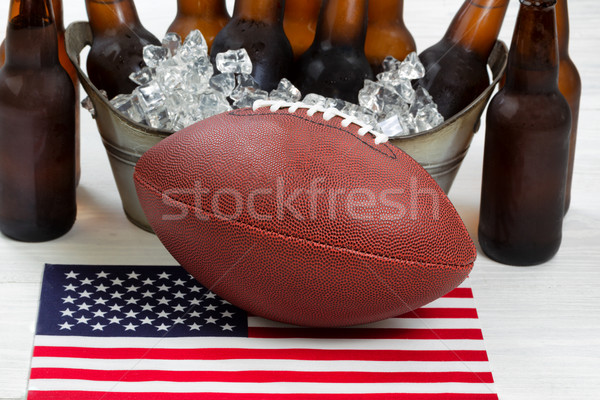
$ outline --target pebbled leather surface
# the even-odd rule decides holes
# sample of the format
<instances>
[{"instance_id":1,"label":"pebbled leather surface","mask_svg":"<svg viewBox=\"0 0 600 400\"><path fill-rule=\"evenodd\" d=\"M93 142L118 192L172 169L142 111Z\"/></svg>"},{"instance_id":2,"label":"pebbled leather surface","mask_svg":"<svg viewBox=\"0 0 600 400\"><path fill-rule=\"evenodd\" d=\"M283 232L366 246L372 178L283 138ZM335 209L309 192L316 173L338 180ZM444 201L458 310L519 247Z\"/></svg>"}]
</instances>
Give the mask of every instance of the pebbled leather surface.
<instances>
[{"instance_id":1,"label":"pebbled leather surface","mask_svg":"<svg viewBox=\"0 0 600 400\"><path fill-rule=\"evenodd\" d=\"M325 122L322 112L309 116L304 108L290 114L286 108L273 112L267 108L238 110L204 120L169 137L147 152L137 164L134 178L142 207L158 237L175 258L204 285L232 303L254 314L284 322L310 326L342 326L366 323L398 315L426 304L458 286L472 269L476 251L465 227L446 195L419 164L391 144L375 144L372 134L360 136L356 125L342 127L340 116Z\"/></svg>"}]
</instances>

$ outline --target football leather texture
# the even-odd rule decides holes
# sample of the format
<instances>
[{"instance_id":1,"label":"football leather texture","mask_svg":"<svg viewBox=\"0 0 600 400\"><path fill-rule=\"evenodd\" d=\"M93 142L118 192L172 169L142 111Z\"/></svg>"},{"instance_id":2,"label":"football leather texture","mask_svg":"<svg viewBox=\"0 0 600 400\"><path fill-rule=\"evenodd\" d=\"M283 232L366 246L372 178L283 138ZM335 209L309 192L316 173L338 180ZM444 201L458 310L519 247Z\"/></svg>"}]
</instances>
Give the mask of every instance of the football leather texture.
<instances>
[{"instance_id":1,"label":"football leather texture","mask_svg":"<svg viewBox=\"0 0 600 400\"><path fill-rule=\"evenodd\" d=\"M443 191L423 168L409 156L349 117L334 112L295 105L258 107L241 109L208 118L170 136L146 152L135 167L134 179L140 203L156 235L178 262L204 286L224 299L254 315L290 324L318 327L338 327L368 323L400 315L427 304L455 288L469 275L476 257L476 249L460 217Z\"/></svg>"}]
</instances>

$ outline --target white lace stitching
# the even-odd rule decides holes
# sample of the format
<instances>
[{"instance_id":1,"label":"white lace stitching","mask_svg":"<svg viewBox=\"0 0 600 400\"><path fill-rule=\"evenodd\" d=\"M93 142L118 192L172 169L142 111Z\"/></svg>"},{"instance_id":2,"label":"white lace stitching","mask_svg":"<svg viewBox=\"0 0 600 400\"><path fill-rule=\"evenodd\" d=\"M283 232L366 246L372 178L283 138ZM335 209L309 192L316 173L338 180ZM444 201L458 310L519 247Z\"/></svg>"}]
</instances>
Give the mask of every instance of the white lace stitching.
<instances>
[{"instance_id":1,"label":"white lace stitching","mask_svg":"<svg viewBox=\"0 0 600 400\"><path fill-rule=\"evenodd\" d=\"M256 111L260 108L269 107L270 112L275 112L281 109L287 108L289 113L295 113L299 108L307 109L307 115L311 117L318 113L322 113L323 120L328 121L337 116L343 118L340 125L345 128L353 124L360 127L357 133L361 136L363 136L369 133L374 137L375 144L380 144L388 142L388 137L380 133L373 131L373 127L364 123L356 118L356 117L345 114L335 108L326 108L318 104L314 105L310 105L299 102L294 103L282 101L256 100L253 105L253 111Z\"/></svg>"}]
</instances>

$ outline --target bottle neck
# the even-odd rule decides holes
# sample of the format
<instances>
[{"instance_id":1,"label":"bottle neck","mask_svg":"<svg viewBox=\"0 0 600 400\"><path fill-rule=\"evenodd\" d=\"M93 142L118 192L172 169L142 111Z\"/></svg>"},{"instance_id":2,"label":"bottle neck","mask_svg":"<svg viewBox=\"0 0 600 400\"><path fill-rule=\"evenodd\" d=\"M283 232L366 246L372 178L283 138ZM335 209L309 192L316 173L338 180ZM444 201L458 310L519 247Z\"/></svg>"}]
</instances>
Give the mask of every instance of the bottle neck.
<instances>
[{"instance_id":1,"label":"bottle neck","mask_svg":"<svg viewBox=\"0 0 600 400\"><path fill-rule=\"evenodd\" d=\"M86 8L91 27L94 34L114 34L125 26L130 27L136 27L141 25L135 6L132 0L86 0Z\"/></svg>"},{"instance_id":2,"label":"bottle neck","mask_svg":"<svg viewBox=\"0 0 600 400\"><path fill-rule=\"evenodd\" d=\"M365 38L367 27L368 0L323 0L322 4L315 38L315 42L325 43L333 45L348 45L360 49L364 49Z\"/></svg>"},{"instance_id":3,"label":"bottle neck","mask_svg":"<svg viewBox=\"0 0 600 400\"><path fill-rule=\"evenodd\" d=\"M283 24L283 20L285 5L285 0L236 0L233 15L233 19L239 19L259 21L269 24Z\"/></svg>"},{"instance_id":4,"label":"bottle neck","mask_svg":"<svg viewBox=\"0 0 600 400\"><path fill-rule=\"evenodd\" d=\"M177 0L177 6L178 14L200 17L210 19L215 17L228 16L225 0Z\"/></svg>"},{"instance_id":5,"label":"bottle neck","mask_svg":"<svg viewBox=\"0 0 600 400\"><path fill-rule=\"evenodd\" d=\"M399 24L404 25L403 16L403 12L404 0L374 0L369 3L368 10L368 18L369 24L378 25L386 25Z\"/></svg>"},{"instance_id":6,"label":"bottle neck","mask_svg":"<svg viewBox=\"0 0 600 400\"><path fill-rule=\"evenodd\" d=\"M468 51L477 53L483 60L487 60L491 52L498 37L508 6L510 0L466 0L452 21L445 35L445 39L464 48Z\"/></svg>"},{"instance_id":7,"label":"bottle neck","mask_svg":"<svg viewBox=\"0 0 600 400\"><path fill-rule=\"evenodd\" d=\"M58 32L64 32L65 30L63 19L63 9L62 0L53 0L51 1L54 14L54 16L56 27Z\"/></svg>"},{"instance_id":8,"label":"bottle neck","mask_svg":"<svg viewBox=\"0 0 600 400\"><path fill-rule=\"evenodd\" d=\"M36 68L59 65L58 54L57 32L52 10L49 0L11 0L10 14L5 43L6 53L6 66L14 66Z\"/></svg>"},{"instance_id":9,"label":"bottle neck","mask_svg":"<svg viewBox=\"0 0 600 400\"><path fill-rule=\"evenodd\" d=\"M308 22L312 21L316 21L318 18L321 5L321 0L287 0L285 7L285 17L295 21L304 21Z\"/></svg>"},{"instance_id":10,"label":"bottle neck","mask_svg":"<svg viewBox=\"0 0 600 400\"><path fill-rule=\"evenodd\" d=\"M506 76L506 88L511 90L538 93L558 91L558 74L559 70L558 55L558 42L556 32L556 17L554 4L556 0L543 0L532 2L525 0L521 0L520 10L518 15L510 51Z\"/></svg>"},{"instance_id":11,"label":"bottle neck","mask_svg":"<svg viewBox=\"0 0 600 400\"><path fill-rule=\"evenodd\" d=\"M555 7L556 12L557 26L557 32L559 48L559 54L561 59L568 58L569 48L569 40L570 32L569 17L567 0L558 0Z\"/></svg>"}]
</instances>

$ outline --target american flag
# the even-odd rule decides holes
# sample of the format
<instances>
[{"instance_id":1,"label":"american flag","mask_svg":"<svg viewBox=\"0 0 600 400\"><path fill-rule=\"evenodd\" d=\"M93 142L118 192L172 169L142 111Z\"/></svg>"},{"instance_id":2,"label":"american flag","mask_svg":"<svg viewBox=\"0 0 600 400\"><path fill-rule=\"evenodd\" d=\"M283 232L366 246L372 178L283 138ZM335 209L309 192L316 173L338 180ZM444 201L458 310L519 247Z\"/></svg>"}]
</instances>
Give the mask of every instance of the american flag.
<instances>
[{"instance_id":1,"label":"american flag","mask_svg":"<svg viewBox=\"0 0 600 400\"><path fill-rule=\"evenodd\" d=\"M464 284L447 295L412 313L368 325L336 329L319 329L290 326L249 315L203 287L181 267L151 266L118 266L46 265L43 282L27 399L96 400L136 399L272 400L497 400L471 289Z\"/></svg>"}]
</instances>

